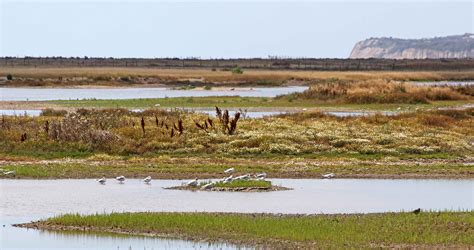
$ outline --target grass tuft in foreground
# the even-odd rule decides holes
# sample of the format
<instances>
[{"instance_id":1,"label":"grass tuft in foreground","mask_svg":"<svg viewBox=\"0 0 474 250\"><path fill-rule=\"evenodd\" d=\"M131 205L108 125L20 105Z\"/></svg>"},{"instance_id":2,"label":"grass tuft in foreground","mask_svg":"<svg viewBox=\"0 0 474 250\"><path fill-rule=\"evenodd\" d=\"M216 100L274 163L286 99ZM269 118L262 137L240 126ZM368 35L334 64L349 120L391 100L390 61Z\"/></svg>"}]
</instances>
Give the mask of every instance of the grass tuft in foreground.
<instances>
[{"instance_id":1,"label":"grass tuft in foreground","mask_svg":"<svg viewBox=\"0 0 474 250\"><path fill-rule=\"evenodd\" d=\"M419 214L407 213L330 215L286 215L256 214L204 213L120 213L87 215L69 214L51 218L47 220L19 226L59 230L86 230L100 232L119 232L133 234L141 234L164 235L193 239L204 239L212 241L225 241L244 244L295 247L329 247L333 248L362 247L414 247L418 246L429 247L468 247L474 245L474 211L468 212L423 212Z\"/></svg>"}]
</instances>

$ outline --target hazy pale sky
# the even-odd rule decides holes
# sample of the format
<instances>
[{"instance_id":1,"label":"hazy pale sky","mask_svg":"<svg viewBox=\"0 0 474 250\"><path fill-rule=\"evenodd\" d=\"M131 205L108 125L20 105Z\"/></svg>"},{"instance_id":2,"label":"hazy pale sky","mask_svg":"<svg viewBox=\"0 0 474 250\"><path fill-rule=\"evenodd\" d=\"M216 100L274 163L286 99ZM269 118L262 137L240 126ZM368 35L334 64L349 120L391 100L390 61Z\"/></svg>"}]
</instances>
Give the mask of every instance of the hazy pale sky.
<instances>
[{"instance_id":1,"label":"hazy pale sky","mask_svg":"<svg viewBox=\"0 0 474 250\"><path fill-rule=\"evenodd\" d=\"M94 0L33 1L17 0L0 0L0 56L61 56L118 57L186 57L219 58L283 56L296 57L347 58L355 42L371 37L389 36L403 38L419 38L469 33L473 32L474 1L377 1L363 2L355 0L339 1L280 1L262 0L257 2L248 0L236 1L168 1L154 0L142 1Z\"/></svg>"}]
</instances>

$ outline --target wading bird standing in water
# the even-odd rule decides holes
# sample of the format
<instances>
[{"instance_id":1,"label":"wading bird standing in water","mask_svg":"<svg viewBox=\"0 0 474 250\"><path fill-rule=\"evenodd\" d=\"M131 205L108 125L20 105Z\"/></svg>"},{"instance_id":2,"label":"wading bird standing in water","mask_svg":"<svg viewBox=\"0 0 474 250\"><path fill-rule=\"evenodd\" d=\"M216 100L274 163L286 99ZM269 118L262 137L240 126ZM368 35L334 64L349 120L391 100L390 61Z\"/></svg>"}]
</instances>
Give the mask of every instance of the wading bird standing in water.
<instances>
[{"instance_id":1,"label":"wading bird standing in water","mask_svg":"<svg viewBox=\"0 0 474 250\"><path fill-rule=\"evenodd\" d=\"M258 179L262 180L266 178L267 176L267 174L265 173L259 173L261 174L257 174L254 176Z\"/></svg>"},{"instance_id":2,"label":"wading bird standing in water","mask_svg":"<svg viewBox=\"0 0 474 250\"><path fill-rule=\"evenodd\" d=\"M125 180L125 177L123 176L119 176L115 178L117 179L115 180L120 181L118 182L122 184Z\"/></svg>"},{"instance_id":3,"label":"wading bird standing in water","mask_svg":"<svg viewBox=\"0 0 474 250\"><path fill-rule=\"evenodd\" d=\"M214 187L214 183L210 182L210 183L204 185L204 187L203 185L201 189L208 190L206 189L210 189Z\"/></svg>"},{"instance_id":4,"label":"wading bird standing in water","mask_svg":"<svg viewBox=\"0 0 474 250\"><path fill-rule=\"evenodd\" d=\"M250 178L250 174L245 174L247 175L242 175L234 178L234 180L249 180Z\"/></svg>"},{"instance_id":5,"label":"wading bird standing in water","mask_svg":"<svg viewBox=\"0 0 474 250\"><path fill-rule=\"evenodd\" d=\"M322 177L328 179L334 178L335 176L335 174L333 173L326 173L328 174L323 174Z\"/></svg>"},{"instance_id":6,"label":"wading bird standing in water","mask_svg":"<svg viewBox=\"0 0 474 250\"><path fill-rule=\"evenodd\" d=\"M105 184L106 183L106 179L107 178L103 177L97 180L96 181L101 184Z\"/></svg>"},{"instance_id":7,"label":"wading bird standing in water","mask_svg":"<svg viewBox=\"0 0 474 250\"><path fill-rule=\"evenodd\" d=\"M232 182L233 178L232 174L231 176L224 178L223 183L227 183Z\"/></svg>"},{"instance_id":8,"label":"wading bird standing in water","mask_svg":"<svg viewBox=\"0 0 474 250\"><path fill-rule=\"evenodd\" d=\"M143 182L147 184L151 184L150 183L152 179L151 176L147 176L147 177L143 179Z\"/></svg>"},{"instance_id":9,"label":"wading bird standing in water","mask_svg":"<svg viewBox=\"0 0 474 250\"><path fill-rule=\"evenodd\" d=\"M195 179L190 181L185 185L189 186L194 187L198 185L198 179L197 178Z\"/></svg>"}]
</instances>

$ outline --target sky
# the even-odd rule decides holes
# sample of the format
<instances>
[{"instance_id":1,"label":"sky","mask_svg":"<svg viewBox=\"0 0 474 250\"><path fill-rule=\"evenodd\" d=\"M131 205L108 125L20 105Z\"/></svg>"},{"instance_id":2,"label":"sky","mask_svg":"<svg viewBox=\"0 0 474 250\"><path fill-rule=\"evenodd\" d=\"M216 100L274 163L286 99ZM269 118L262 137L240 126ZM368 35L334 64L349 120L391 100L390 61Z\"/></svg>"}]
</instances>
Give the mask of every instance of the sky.
<instances>
[{"instance_id":1,"label":"sky","mask_svg":"<svg viewBox=\"0 0 474 250\"><path fill-rule=\"evenodd\" d=\"M51 56L130 57L153 58L159 57L246 58L275 56L317 58L347 58L356 42L373 37L421 38L469 33L473 33L474 1L407 1L359 1L355 0L317 1L282 1L262 0L258 1L242 0L200 1L180 0L176 1L154 0L129 1L109 0L0 0L0 56Z\"/></svg>"}]
</instances>

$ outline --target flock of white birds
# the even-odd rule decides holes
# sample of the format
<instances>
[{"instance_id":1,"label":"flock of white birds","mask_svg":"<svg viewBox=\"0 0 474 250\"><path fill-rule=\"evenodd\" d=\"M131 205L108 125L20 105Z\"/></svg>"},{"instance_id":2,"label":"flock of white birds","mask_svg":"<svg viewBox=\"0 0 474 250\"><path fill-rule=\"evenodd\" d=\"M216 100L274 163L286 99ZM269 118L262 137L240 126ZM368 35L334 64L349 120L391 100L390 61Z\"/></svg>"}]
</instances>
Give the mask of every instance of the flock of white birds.
<instances>
[{"instance_id":1,"label":"flock of white birds","mask_svg":"<svg viewBox=\"0 0 474 250\"><path fill-rule=\"evenodd\" d=\"M125 182L126 178L122 175L115 178L120 184L123 184ZM148 176L145 178L141 180L146 184L150 184L152 180L152 177L150 176ZM108 180L104 177L101 178L96 180L97 182L101 184L105 184L107 181Z\"/></svg>"},{"instance_id":2,"label":"flock of white birds","mask_svg":"<svg viewBox=\"0 0 474 250\"><path fill-rule=\"evenodd\" d=\"M229 168L224 171L225 174L231 174L231 175L222 179L217 181L213 181L201 186L201 189L210 189L214 187L216 183L222 182L223 183L229 183L233 181L240 180L264 180L267 176L267 174L263 172L264 173L255 174L253 179L250 174L241 175L234 178L232 174L235 172L235 168ZM192 187L197 187L199 183L197 178L194 179L184 184L187 186ZM322 175L323 178L327 179L331 179L335 177L335 173L327 173Z\"/></svg>"},{"instance_id":3,"label":"flock of white birds","mask_svg":"<svg viewBox=\"0 0 474 250\"><path fill-rule=\"evenodd\" d=\"M232 174L226 178L225 176L222 180L216 181L218 182L229 183L236 180L250 180L252 179L250 174L241 175L236 177L232 175L235 171L235 168L229 168L224 171L225 174ZM267 177L267 173L261 173L254 175L254 180L263 180ZM16 176L16 170L7 171L0 169L3 173L3 175L8 176ZM187 186L194 187L198 186L198 178L190 181L186 183ZM330 179L335 178L335 173L328 173L321 176L326 179ZM152 176L148 176L141 180L146 184L150 184L152 180ZM201 187L204 189L208 189L213 187L216 182L211 182ZM115 178L121 184L125 182L126 178L122 175ZM104 176L96 181L101 184L105 184L107 180Z\"/></svg>"},{"instance_id":4,"label":"flock of white birds","mask_svg":"<svg viewBox=\"0 0 474 250\"><path fill-rule=\"evenodd\" d=\"M252 180L252 176L249 174L242 175L235 177L231 174L235 173L235 168L230 168L225 170L224 169L224 174L230 174L232 175L222 178L221 180L215 181L210 182L202 186L201 189L210 189L214 187L216 183L220 182L225 183L229 183L233 181L242 180ZM254 180L263 180L267 177L267 173L261 173L254 175L253 181ZM190 181L185 184L186 186L193 187L197 187L198 185L198 180L197 178L195 179Z\"/></svg>"}]
</instances>

